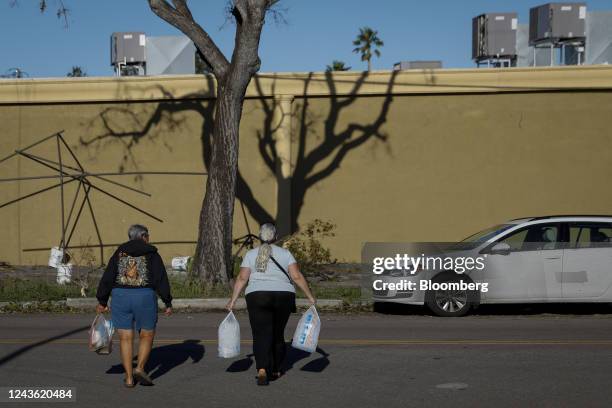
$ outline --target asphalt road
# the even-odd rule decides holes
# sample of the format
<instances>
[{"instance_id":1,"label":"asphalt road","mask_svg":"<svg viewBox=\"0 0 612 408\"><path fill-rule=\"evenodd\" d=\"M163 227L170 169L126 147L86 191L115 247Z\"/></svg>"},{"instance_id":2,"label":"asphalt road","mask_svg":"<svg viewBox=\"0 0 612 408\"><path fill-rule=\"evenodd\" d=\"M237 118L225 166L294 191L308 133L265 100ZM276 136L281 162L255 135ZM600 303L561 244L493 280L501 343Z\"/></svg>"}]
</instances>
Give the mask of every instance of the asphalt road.
<instances>
[{"instance_id":1,"label":"asphalt road","mask_svg":"<svg viewBox=\"0 0 612 408\"><path fill-rule=\"evenodd\" d=\"M58 403L51 406L116 407L272 407L461 407L610 407L612 398L612 310L594 313L538 312L519 310L483 312L463 318L439 318L418 314L369 314L347 315L324 314L319 353L308 355L292 350L289 355L289 369L286 376L266 387L255 386L248 320L244 314L239 315L243 339L243 357L233 360L219 359L216 354L217 326L225 315L221 313L179 314L166 318L161 316L156 344L150 362L155 387L123 389L117 346L111 356L99 356L86 350L87 329L93 315L0 315L0 387L54 386L75 388L77 403ZM47 406L40 403L0 403L0 406ZM288 341L299 317L293 316L286 331Z\"/></svg>"}]
</instances>

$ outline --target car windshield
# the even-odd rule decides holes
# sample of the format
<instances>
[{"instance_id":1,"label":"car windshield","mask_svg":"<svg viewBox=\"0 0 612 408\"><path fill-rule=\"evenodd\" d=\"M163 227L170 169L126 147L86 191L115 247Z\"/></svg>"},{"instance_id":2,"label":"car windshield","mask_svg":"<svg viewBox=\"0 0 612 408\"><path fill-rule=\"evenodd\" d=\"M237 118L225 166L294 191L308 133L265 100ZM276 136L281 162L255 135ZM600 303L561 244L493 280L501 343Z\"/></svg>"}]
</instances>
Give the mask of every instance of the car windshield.
<instances>
[{"instance_id":1,"label":"car windshield","mask_svg":"<svg viewBox=\"0 0 612 408\"><path fill-rule=\"evenodd\" d=\"M460 242L473 243L479 243L487 241L489 239L514 226L514 224L501 224L486 229L479 232L468 237Z\"/></svg>"}]
</instances>

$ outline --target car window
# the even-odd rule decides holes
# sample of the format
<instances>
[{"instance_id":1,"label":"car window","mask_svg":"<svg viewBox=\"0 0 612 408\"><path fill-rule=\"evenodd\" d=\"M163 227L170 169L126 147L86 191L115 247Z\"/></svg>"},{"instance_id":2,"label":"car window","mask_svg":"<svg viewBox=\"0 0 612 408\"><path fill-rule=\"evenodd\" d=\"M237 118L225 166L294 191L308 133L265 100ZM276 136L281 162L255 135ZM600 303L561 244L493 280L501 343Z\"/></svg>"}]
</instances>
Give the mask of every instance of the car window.
<instances>
[{"instance_id":1,"label":"car window","mask_svg":"<svg viewBox=\"0 0 612 408\"><path fill-rule=\"evenodd\" d=\"M496 242L500 242L507 243L513 251L550 250L559 248L560 233L559 232L559 224L538 224L523 228L511 233Z\"/></svg>"},{"instance_id":2,"label":"car window","mask_svg":"<svg viewBox=\"0 0 612 408\"><path fill-rule=\"evenodd\" d=\"M577 249L584 248L609 247L612 246L612 224L606 223L601 223L586 222L582 223L569 223L569 248Z\"/></svg>"},{"instance_id":3,"label":"car window","mask_svg":"<svg viewBox=\"0 0 612 408\"><path fill-rule=\"evenodd\" d=\"M508 229L509 229L515 226L514 224L501 224L488 228L470 236L462 240L461 242L468 242L479 243L484 242Z\"/></svg>"},{"instance_id":4,"label":"car window","mask_svg":"<svg viewBox=\"0 0 612 408\"><path fill-rule=\"evenodd\" d=\"M516 251L521 250L526 239L527 233L527 229L523 229L513 233L498 242L503 242L508 244L512 251Z\"/></svg>"}]
</instances>

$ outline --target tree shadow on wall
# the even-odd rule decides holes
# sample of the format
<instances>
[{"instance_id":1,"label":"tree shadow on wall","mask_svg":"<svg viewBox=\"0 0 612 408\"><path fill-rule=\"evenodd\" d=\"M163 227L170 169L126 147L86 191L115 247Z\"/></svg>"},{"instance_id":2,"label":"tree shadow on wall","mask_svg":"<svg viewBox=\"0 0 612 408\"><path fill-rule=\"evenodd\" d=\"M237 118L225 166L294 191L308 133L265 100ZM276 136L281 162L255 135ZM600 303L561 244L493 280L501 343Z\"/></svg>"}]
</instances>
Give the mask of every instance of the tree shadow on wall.
<instances>
[{"instance_id":1,"label":"tree shadow on wall","mask_svg":"<svg viewBox=\"0 0 612 408\"><path fill-rule=\"evenodd\" d=\"M139 170L139 161L135 153L137 146L144 140L154 143L158 143L171 154L174 149L173 144L183 142L174 138L174 132L185 127L187 118L184 114L192 111L198 113L203 119L201 133L202 157L207 168L209 146L213 125L214 99L206 99L206 95L199 93L188 94L178 99L169 91L159 84L142 90L143 95L158 93L162 95L157 105L153 110L147 108L156 100L131 102L110 105L102 110L99 114L87 121L84 125L93 134L89 136L80 138L75 148L91 149L96 155L108 147L118 144L122 145L121 156L117 163L117 171ZM206 89L214 89L214 81L211 76L205 76L203 82ZM134 180L142 182L142 176L136 175ZM125 93L131 90L125 87ZM103 128L102 133L96 130Z\"/></svg>"},{"instance_id":2,"label":"tree shadow on wall","mask_svg":"<svg viewBox=\"0 0 612 408\"><path fill-rule=\"evenodd\" d=\"M336 81L331 73L325 73L325 83L329 92L329 106L324 117L316 117L310 110L311 102L321 98L316 96L310 96L310 87L314 81L321 81L310 73L304 81L302 94L294 96L298 99L292 112L282 114L292 115L294 125L293 141L296 145L295 156L290 180L285 180L278 170L280 161L275 145L274 113L278 106L278 100L261 98L260 102L265 115L264 128L257 133L260 155L271 173L276 174L279 185L289 181L291 188L291 232L299 230L298 220L308 191L316 185L339 169L343 161L349 153L370 140L386 143L389 136L381 130L386 120L393 97L392 91L397 71L393 71L383 101L375 118L363 123L351 122L341 127L343 113L360 97L359 93L366 82L368 74L364 71L353 84L347 96L339 96ZM269 213L258 218L251 210L247 201L245 203L256 220L261 223L273 218ZM260 77L255 77L254 82L259 94L263 94L262 86ZM242 188L242 195L251 196L249 186L245 184ZM321 122L323 126L323 135L317 135L317 127ZM281 208L280 202L277 208Z\"/></svg>"},{"instance_id":3,"label":"tree shadow on wall","mask_svg":"<svg viewBox=\"0 0 612 408\"><path fill-rule=\"evenodd\" d=\"M254 77L252 85L260 96L253 109L261 109L264 115L263 123L255 135L259 152L269 176L275 178L278 186L289 186L291 193L290 222L285 229L294 232L299 230L298 220L308 191L338 170L349 153L370 141L382 142L389 152L388 136L382 129L393 101L393 89L397 71L391 74L381 103L371 104L368 115L370 119L359 122L345 122L349 109L359 98L372 98L359 93L367 83L368 72L361 73L356 81L351 81L349 91L343 94L337 90L342 79L327 72L324 77L310 73L304 79L301 93L294 95L295 101L290 112L282 112L282 102L268 95L273 94L282 78L271 79L270 91L264 92L264 82L269 80L262 75ZM202 117L201 135L202 161L207 170L210 160L210 149L213 138L214 99L198 93L188 94L175 99L171 92L159 85L143 92L159 91L164 96L151 113L148 103L127 103L109 106L86 124L90 130L102 127L103 131L80 140L78 146L99 151L111 144L122 143L122 156L118 164L119 172L129 168L138 170L138 161L134 154L135 147L145 138L172 152L174 144L179 143L174 132L187 125L185 113L195 112ZM245 206L252 217L260 224L277 220L279 214L271 214L263 205L239 169L237 175L236 196ZM279 126L289 115L292 126L292 170L290 175L284 175L280 169L281 158L277 149L276 136ZM315 106L322 96L312 96L312 87L321 88L321 81L328 90L326 112L318 113ZM205 76L203 81L209 89L214 89L215 83L211 76ZM276 209L286 208L288 204L279 202ZM282 200L286 200L286 195L276 194ZM242 131L241 138L251 137ZM244 111L243 119L252 112Z\"/></svg>"}]
</instances>

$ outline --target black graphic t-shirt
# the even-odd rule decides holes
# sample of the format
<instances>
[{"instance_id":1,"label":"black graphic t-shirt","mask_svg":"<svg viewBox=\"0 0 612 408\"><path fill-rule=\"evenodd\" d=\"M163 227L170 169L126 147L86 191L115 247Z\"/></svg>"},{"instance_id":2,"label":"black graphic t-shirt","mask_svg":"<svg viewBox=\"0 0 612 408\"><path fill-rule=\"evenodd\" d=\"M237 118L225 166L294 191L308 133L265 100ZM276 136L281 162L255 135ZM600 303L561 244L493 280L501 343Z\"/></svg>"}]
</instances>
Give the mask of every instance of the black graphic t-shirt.
<instances>
[{"instance_id":1,"label":"black graphic t-shirt","mask_svg":"<svg viewBox=\"0 0 612 408\"><path fill-rule=\"evenodd\" d=\"M131 240L119 246L110 259L99 284L96 296L100 304L106 305L113 288L153 288L167 306L171 306L172 297L166 270L162 259L155 247L141 240Z\"/></svg>"}]
</instances>

